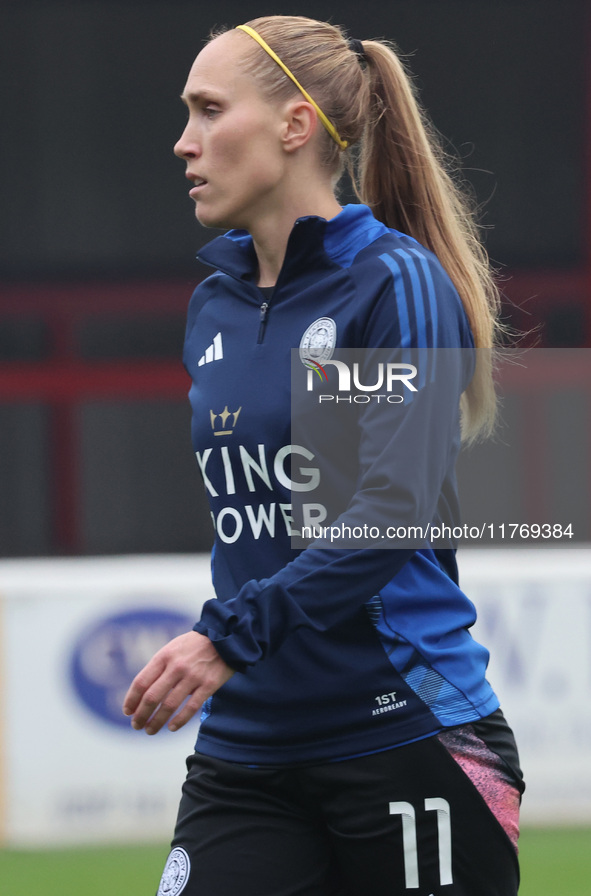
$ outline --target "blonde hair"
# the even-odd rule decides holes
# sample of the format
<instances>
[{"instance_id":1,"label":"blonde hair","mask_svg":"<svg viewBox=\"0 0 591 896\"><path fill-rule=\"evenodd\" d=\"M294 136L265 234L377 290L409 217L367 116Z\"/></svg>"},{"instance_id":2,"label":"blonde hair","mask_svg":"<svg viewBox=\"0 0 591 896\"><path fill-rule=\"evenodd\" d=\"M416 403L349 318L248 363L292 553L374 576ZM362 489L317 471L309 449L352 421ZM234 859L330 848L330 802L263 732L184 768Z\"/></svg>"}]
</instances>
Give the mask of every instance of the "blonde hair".
<instances>
[{"instance_id":1,"label":"blonde hair","mask_svg":"<svg viewBox=\"0 0 591 896\"><path fill-rule=\"evenodd\" d=\"M297 16L267 16L246 23L263 38L315 100L351 149L343 153L328 133L321 134L322 162L331 172L336 183L347 164L358 198L370 207L376 218L387 226L409 234L435 254L453 282L463 303L477 348L476 369L470 385L462 397L462 430L465 441L492 432L496 410L496 398L493 379L493 351L498 331L499 295L486 253L479 237L474 208L464 188L452 177L450 161L420 105L411 80L393 45L382 41L362 41L363 61L349 46L343 30L328 23ZM270 100L284 101L296 93L297 88L274 61L252 40L245 46L247 70Z\"/></svg>"}]
</instances>

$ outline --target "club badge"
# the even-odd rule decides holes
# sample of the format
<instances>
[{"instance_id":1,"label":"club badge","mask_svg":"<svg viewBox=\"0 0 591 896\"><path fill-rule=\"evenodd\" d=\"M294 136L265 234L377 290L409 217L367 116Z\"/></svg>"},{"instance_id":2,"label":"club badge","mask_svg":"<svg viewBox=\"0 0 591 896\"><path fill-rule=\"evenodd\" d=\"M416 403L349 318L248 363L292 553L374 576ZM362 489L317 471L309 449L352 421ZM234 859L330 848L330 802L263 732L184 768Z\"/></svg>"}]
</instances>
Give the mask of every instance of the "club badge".
<instances>
[{"instance_id":1,"label":"club badge","mask_svg":"<svg viewBox=\"0 0 591 896\"><path fill-rule=\"evenodd\" d=\"M300 358L304 364L311 361L321 365L332 357L336 344L337 333L335 321L327 316L316 320L308 327L301 339L299 350Z\"/></svg>"},{"instance_id":2,"label":"club badge","mask_svg":"<svg viewBox=\"0 0 591 896\"><path fill-rule=\"evenodd\" d=\"M182 847L175 847L169 855L163 872L157 896L178 896L184 889L189 877L190 871L190 861L187 853Z\"/></svg>"}]
</instances>

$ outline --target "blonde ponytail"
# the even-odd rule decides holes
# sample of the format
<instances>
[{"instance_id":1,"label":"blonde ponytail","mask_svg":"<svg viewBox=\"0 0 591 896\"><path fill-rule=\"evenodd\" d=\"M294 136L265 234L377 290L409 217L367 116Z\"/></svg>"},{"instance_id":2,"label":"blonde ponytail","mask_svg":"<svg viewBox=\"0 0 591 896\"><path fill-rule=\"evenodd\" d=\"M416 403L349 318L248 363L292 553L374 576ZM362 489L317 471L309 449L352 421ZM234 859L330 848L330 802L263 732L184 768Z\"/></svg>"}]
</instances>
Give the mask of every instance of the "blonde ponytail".
<instances>
[{"instance_id":1,"label":"blonde ponytail","mask_svg":"<svg viewBox=\"0 0 591 896\"><path fill-rule=\"evenodd\" d=\"M447 157L434 130L419 105L409 76L393 48L381 42L367 40L363 45L370 91L370 110L368 124L361 141L356 188L360 199L370 207L376 217L388 226L403 231L434 252L456 286L470 323L478 352L475 374L462 402L463 416L463 437L468 441L491 432L495 421L496 401L493 379L493 350L497 337L497 324L500 302L487 255L480 240L473 210L465 193L449 174Z\"/></svg>"},{"instance_id":2,"label":"blonde ponytail","mask_svg":"<svg viewBox=\"0 0 591 896\"><path fill-rule=\"evenodd\" d=\"M336 182L347 165L358 196L386 226L401 230L434 252L453 282L461 298L472 329L477 351L476 372L462 400L463 438L468 441L491 432L495 421L496 399L493 380L494 347L497 336L499 296L475 220L474 210L463 187L452 177L446 154L419 104L411 81L393 45L380 41L355 41L350 45L340 27L298 16L267 16L246 23L259 34L321 108L348 147L344 152L326 131L321 137L322 161ZM245 66L269 100L287 100L299 89L271 57L245 34Z\"/></svg>"}]
</instances>

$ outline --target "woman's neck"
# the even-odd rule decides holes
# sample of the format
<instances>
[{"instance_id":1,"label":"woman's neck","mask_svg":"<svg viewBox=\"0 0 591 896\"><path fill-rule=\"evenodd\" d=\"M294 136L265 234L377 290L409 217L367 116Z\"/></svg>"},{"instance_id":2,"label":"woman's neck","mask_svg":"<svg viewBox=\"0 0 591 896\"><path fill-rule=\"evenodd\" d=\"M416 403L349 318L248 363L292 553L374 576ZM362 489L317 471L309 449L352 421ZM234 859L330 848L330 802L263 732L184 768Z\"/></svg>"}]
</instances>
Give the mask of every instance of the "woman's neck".
<instances>
[{"instance_id":1,"label":"woman's neck","mask_svg":"<svg viewBox=\"0 0 591 896\"><path fill-rule=\"evenodd\" d=\"M301 217L315 215L329 220L339 214L342 208L332 193L329 197L319 197L312 201L298 201L292 204L280 214L270 215L264 219L258 221L251 231L259 268L258 285L263 287L275 285L284 261L288 240L296 220Z\"/></svg>"}]
</instances>

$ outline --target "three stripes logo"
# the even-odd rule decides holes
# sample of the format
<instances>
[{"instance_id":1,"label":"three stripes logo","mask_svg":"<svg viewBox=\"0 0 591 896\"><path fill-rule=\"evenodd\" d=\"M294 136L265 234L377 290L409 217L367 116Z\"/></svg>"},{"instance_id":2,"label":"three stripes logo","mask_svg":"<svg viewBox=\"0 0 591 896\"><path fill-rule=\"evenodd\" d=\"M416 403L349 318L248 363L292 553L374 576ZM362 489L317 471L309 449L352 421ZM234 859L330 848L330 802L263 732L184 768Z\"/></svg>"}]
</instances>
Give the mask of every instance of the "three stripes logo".
<instances>
[{"instance_id":1,"label":"three stripes logo","mask_svg":"<svg viewBox=\"0 0 591 896\"><path fill-rule=\"evenodd\" d=\"M408 247L407 251L400 249L390 253L381 254L379 258L391 271L397 283L401 283L404 288L395 290L398 318L400 325L402 347L412 344L419 348L424 348L438 344L438 304L436 296L436 290L430 265L424 254L416 248Z\"/></svg>"},{"instance_id":2,"label":"three stripes logo","mask_svg":"<svg viewBox=\"0 0 591 896\"><path fill-rule=\"evenodd\" d=\"M214 338L212 344L208 346L205 352L198 362L198 366L202 366L211 362L223 359L223 354L222 335L219 331Z\"/></svg>"}]
</instances>

